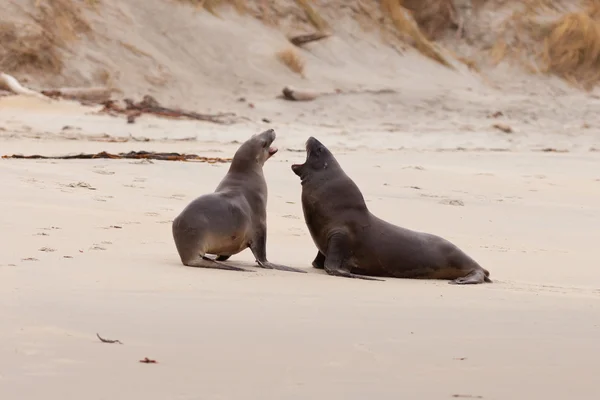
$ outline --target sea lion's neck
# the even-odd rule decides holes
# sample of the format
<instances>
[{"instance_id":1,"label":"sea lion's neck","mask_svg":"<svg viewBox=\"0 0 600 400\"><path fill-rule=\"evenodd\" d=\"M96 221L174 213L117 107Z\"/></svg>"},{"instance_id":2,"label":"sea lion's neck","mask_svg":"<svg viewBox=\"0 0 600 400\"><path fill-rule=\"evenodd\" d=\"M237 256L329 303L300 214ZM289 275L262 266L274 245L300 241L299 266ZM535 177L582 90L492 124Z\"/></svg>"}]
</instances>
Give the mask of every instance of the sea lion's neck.
<instances>
[{"instance_id":1,"label":"sea lion's neck","mask_svg":"<svg viewBox=\"0 0 600 400\"><path fill-rule=\"evenodd\" d=\"M234 157L231 163L229 170L231 172L238 172L254 171L258 171L262 173L262 169L263 167L258 161L255 157Z\"/></svg>"},{"instance_id":2,"label":"sea lion's neck","mask_svg":"<svg viewBox=\"0 0 600 400\"><path fill-rule=\"evenodd\" d=\"M352 179L345 174L341 169L327 173L311 174L301 178L303 192L310 193L319 193L318 197L333 199L339 208L350 208L360 210L369 211L361 191Z\"/></svg>"}]
</instances>

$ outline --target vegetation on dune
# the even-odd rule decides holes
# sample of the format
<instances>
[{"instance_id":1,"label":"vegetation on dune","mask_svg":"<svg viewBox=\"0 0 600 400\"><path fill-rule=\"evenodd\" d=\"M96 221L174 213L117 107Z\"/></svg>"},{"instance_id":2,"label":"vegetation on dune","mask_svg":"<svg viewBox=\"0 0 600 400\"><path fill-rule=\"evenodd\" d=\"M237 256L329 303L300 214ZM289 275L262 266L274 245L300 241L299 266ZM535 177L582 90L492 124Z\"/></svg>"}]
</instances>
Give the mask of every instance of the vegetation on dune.
<instances>
[{"instance_id":1,"label":"vegetation on dune","mask_svg":"<svg viewBox=\"0 0 600 400\"><path fill-rule=\"evenodd\" d=\"M591 91L600 81L600 0L584 0L577 4L552 0L525 0L522 4L504 23L504 31L511 36L511 40L498 39L490 53L494 65L504 59L511 59L523 66L532 73L543 73L557 76L580 88Z\"/></svg>"},{"instance_id":2,"label":"vegetation on dune","mask_svg":"<svg viewBox=\"0 0 600 400\"><path fill-rule=\"evenodd\" d=\"M69 0L35 0L33 13L26 9L22 10L30 19L30 24L21 24L6 22L0 24L0 70L8 73L19 72L43 72L57 74L61 72L64 65L63 50L67 49L69 43L75 40L79 34L91 32L91 27L83 16L80 2ZM88 0L88 4L93 4L92 0Z\"/></svg>"},{"instance_id":3,"label":"vegetation on dune","mask_svg":"<svg viewBox=\"0 0 600 400\"><path fill-rule=\"evenodd\" d=\"M533 72L556 75L585 89L591 89L600 82L600 0L471 0L472 11L469 22L479 18L478 12L484 8L492 12L497 9L512 10L495 35L495 42L486 50L475 41L469 44L478 58L492 65L504 60L520 63ZM26 24L6 22L0 23L0 71L19 74L60 74L64 66L64 57L70 46L81 34L91 34L92 30L84 15L84 8L102 7L102 0L29 0L30 4L14 3L30 21ZM478 64L456 51L446 51L443 45L461 40L463 24L456 0L355 0L344 3L344 14L376 27L413 47L426 56L447 67L452 67L451 58L461 61L474 70L478 70ZM334 18L338 17L341 8L324 1L308 0L176 0L182 3L192 4L217 16L219 7L232 6L240 13L256 17L268 24L278 25L292 13L295 23L320 38L335 35ZM276 52L274 56L294 72L303 75L304 62L298 51L293 47Z\"/></svg>"},{"instance_id":4,"label":"vegetation on dune","mask_svg":"<svg viewBox=\"0 0 600 400\"><path fill-rule=\"evenodd\" d=\"M544 44L541 56L541 61L545 72L552 73L584 88L589 90L600 81L600 24L598 20L600 16L600 4L596 2L585 12L569 13L561 17L555 22L544 27L543 34Z\"/></svg>"},{"instance_id":5,"label":"vegetation on dune","mask_svg":"<svg viewBox=\"0 0 600 400\"><path fill-rule=\"evenodd\" d=\"M304 61L298 53L294 48L287 48L276 53L277 58L292 71L304 77L304 68L305 64Z\"/></svg>"}]
</instances>

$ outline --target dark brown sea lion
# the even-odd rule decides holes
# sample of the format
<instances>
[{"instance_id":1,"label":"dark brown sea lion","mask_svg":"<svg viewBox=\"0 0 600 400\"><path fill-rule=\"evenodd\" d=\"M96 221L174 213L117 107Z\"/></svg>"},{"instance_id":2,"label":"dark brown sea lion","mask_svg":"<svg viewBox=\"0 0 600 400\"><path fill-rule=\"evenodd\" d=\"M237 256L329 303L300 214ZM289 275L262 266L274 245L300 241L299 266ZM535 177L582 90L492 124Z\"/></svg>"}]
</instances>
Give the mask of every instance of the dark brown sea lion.
<instances>
[{"instance_id":1,"label":"dark brown sea lion","mask_svg":"<svg viewBox=\"0 0 600 400\"><path fill-rule=\"evenodd\" d=\"M369 276L423 279L446 279L455 284L474 284L490 282L489 272L449 241L431 234L414 231L393 225L373 215L368 209L360 189L346 174L331 152L313 136L306 141L307 157L305 163L292 165L293 172L301 178L302 190L302 204L305 221L318 252L313 262L315 268L324 269L330 275L373 280Z\"/></svg>"},{"instance_id":2,"label":"dark brown sea lion","mask_svg":"<svg viewBox=\"0 0 600 400\"><path fill-rule=\"evenodd\" d=\"M233 255L250 248L259 266L264 268L307 273L305 271L269 262L266 255L267 226L266 222L267 186L263 173L263 164L278 151L276 147L270 147L276 136L274 129L270 129L252 137L242 144L235 154L228 171L213 193L202 195L191 202L173 221L172 230L174 241L182 263L187 266L242 271L249 270L221 263ZM218 255L215 260L208 258L206 254Z\"/></svg>"}]
</instances>

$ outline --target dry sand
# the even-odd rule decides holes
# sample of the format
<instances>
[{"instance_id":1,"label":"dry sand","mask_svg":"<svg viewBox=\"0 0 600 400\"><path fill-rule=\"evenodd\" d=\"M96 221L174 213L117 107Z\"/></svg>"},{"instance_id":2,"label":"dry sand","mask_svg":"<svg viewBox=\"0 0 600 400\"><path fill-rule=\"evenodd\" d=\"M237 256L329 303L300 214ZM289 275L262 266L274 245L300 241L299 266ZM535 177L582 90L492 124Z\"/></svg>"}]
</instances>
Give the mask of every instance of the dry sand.
<instances>
[{"instance_id":1,"label":"dry sand","mask_svg":"<svg viewBox=\"0 0 600 400\"><path fill-rule=\"evenodd\" d=\"M597 153L584 151L562 154L525 151L435 151L435 147L394 150L371 148L368 138L306 129L301 134L276 125L281 150L265 167L270 190L268 252L270 260L309 270L307 275L261 270L251 274L184 268L179 263L170 233L170 221L194 196L213 190L229 166L179 162L2 160L3 185L0 274L3 317L0 322L0 399L66 398L229 399L363 398L368 397L442 399L464 394L490 399L591 399L598 395L596 343L600 330L597 230L600 223L600 178ZM359 183L373 212L397 224L446 236L471 254L490 270L495 284L465 287L433 282L388 279L382 283L329 277L309 266L316 252L302 218L299 183L289 166L305 157L298 149L310 133L331 144L346 170ZM106 143L90 140L64 140L58 136L33 140L14 128L3 131L2 153L57 154L85 151L173 150L229 157L237 147L230 139L242 140L262 127L250 125L233 127L200 141ZM6 114L47 124L79 126L85 133L118 124L127 126L121 118L69 116L70 107L52 114L39 110L1 109L2 121L12 121ZM160 138L167 125L182 138L213 126L197 123L142 120L130 129L143 127L145 136ZM231 259L249 266L253 260L249 250ZM410 142L408 133L387 144L398 149ZM95 336L96 332L125 344L103 344ZM335 144L342 140L361 142L365 148ZM155 366L137 363L146 356L160 361Z\"/></svg>"},{"instance_id":2,"label":"dry sand","mask_svg":"<svg viewBox=\"0 0 600 400\"><path fill-rule=\"evenodd\" d=\"M269 187L267 256L272 261L308 270L308 275L261 270L251 273L190 269L180 265L171 236L170 222L192 198L213 190L229 166L225 164L119 160L1 160L0 281L0 399L363 399L368 396L379 399L597 399L600 395L597 383L600 328L600 257L597 246L600 218L600 122L597 95L575 91L558 80L520 75L506 66L493 72L504 85L494 88L466 70L447 71L409 50L402 56L367 39L349 42L343 33L313 50L307 81L298 80L269 57L286 41L252 19L233 26L201 13L190 17L182 7L156 18L160 2L152 0L135 15L141 0L124 6L108 0L111 12L97 17L132 42L136 31L154 23L164 30L187 18L195 24L174 32L178 40L154 33L143 44L160 47L143 49L170 66L172 81L151 93L167 103L203 110L233 111L250 119L247 123L225 126L142 116L133 126L118 118L93 114L94 109L63 101L50 104L18 97L0 98L0 153L59 155L80 152L155 150L229 157L247 136L274 127L280 152L264 166ZM299 180L289 166L304 159L303 143L312 134L327 144L362 190L373 213L403 227L439 234L456 243L491 272L492 284L462 287L436 281L388 279L380 283L331 277L309 266L316 252L302 218ZM287 83L323 88L393 87L397 93L352 95L294 104L273 97ZM141 66L98 39L94 50L108 63L120 61L128 93L146 93L134 73ZM191 40L202 30L230 35L182 57L181 39ZM249 50L243 40L250 32L263 34L262 47ZM91 54L78 52L71 67L82 71ZM247 250L229 260L249 267L254 262ZM511 125L515 131L509 135L491 127L496 121ZM102 344L95 335L121 340L124 344ZM228 59L221 58L228 46L237 46ZM105 141L116 137L131 139L123 144ZM139 364L144 357L158 360L158 364ZM119 25L127 17L136 23ZM488 117L501 110L502 118Z\"/></svg>"}]
</instances>

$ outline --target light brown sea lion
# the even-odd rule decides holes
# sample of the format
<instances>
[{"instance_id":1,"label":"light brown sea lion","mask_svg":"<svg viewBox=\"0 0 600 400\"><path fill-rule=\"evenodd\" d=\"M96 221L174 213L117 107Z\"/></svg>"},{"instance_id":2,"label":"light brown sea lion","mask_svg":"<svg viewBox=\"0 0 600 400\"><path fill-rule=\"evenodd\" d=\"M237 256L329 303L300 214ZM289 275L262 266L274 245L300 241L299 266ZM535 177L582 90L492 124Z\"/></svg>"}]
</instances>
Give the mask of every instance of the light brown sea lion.
<instances>
[{"instance_id":1,"label":"light brown sea lion","mask_svg":"<svg viewBox=\"0 0 600 400\"><path fill-rule=\"evenodd\" d=\"M266 222L267 186L263 173L263 164L277 152L277 147L270 147L276 136L274 129L270 129L252 137L242 144L233 157L229 170L213 193L202 195L191 202L173 221L172 230L174 241L182 263L187 266L242 271L249 270L221 263L233 255L250 248L259 266L264 268L307 273L305 271L269 262L266 255L267 226ZM208 258L206 254L218 255L215 260Z\"/></svg>"}]
</instances>

